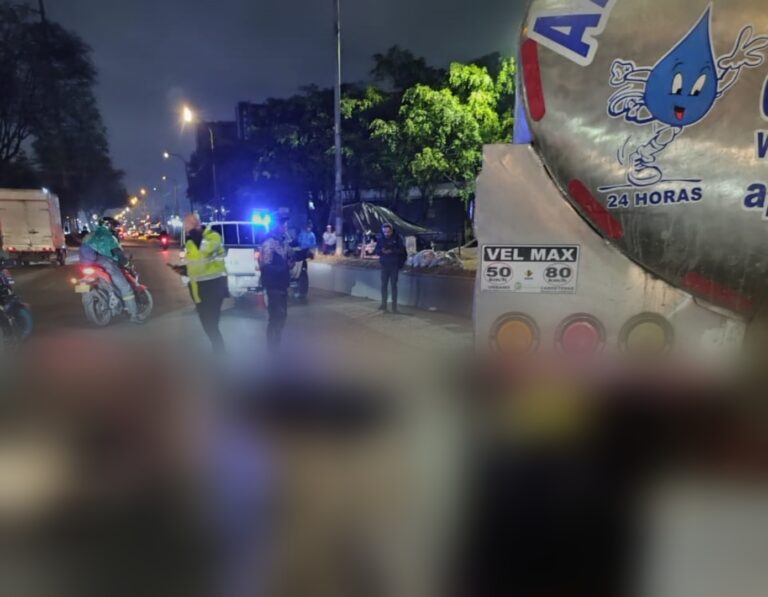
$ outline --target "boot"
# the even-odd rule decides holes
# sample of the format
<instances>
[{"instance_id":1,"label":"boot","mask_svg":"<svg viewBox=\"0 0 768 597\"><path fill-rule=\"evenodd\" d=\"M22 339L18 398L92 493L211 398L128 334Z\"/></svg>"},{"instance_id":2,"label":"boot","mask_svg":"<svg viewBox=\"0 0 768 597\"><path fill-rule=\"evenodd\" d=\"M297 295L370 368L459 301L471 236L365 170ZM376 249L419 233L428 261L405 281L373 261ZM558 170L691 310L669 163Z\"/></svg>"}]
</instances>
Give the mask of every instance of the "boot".
<instances>
[{"instance_id":1,"label":"boot","mask_svg":"<svg viewBox=\"0 0 768 597\"><path fill-rule=\"evenodd\" d=\"M144 323L144 320L139 317L137 304L135 298L125 300L125 306L130 316L130 321L131 323L139 325Z\"/></svg>"}]
</instances>

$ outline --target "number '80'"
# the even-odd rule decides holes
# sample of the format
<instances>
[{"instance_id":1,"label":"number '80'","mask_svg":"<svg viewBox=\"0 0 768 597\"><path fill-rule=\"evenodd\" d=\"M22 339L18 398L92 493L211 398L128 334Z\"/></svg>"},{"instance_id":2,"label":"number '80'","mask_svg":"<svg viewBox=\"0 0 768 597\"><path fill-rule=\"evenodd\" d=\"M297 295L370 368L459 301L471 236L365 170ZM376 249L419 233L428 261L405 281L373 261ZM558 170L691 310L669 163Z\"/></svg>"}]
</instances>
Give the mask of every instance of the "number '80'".
<instances>
[{"instance_id":1,"label":"number '80'","mask_svg":"<svg viewBox=\"0 0 768 597\"><path fill-rule=\"evenodd\" d=\"M567 279L571 277L572 273L572 269L566 266L561 268L553 267L549 267L545 272L545 276L549 279L560 278Z\"/></svg>"}]
</instances>

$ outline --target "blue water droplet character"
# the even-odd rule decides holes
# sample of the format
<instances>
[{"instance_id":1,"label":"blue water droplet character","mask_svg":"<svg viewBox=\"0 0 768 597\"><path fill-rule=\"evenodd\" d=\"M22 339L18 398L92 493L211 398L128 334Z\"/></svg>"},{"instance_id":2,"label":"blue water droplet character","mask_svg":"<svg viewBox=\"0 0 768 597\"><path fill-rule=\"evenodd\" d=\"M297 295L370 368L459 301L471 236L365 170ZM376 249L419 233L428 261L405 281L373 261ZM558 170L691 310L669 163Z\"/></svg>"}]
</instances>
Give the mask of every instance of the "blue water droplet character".
<instances>
[{"instance_id":1,"label":"blue water droplet character","mask_svg":"<svg viewBox=\"0 0 768 597\"><path fill-rule=\"evenodd\" d=\"M664 181L664 174L656 159L688 128L704 120L717 102L737 82L745 68L758 68L765 62L765 50L768 46L768 36L753 36L753 26L746 26L740 31L737 41L729 54L716 58L711 33L711 20L712 10L711 5L687 34L652 67L638 67L634 61L616 59L611 66L610 86L618 90L609 98L608 115L639 126L651 125L653 131L651 139L630 151L619 152L619 161L627 167L626 181L631 186L650 186ZM626 149L631 138L625 144Z\"/></svg>"}]
</instances>

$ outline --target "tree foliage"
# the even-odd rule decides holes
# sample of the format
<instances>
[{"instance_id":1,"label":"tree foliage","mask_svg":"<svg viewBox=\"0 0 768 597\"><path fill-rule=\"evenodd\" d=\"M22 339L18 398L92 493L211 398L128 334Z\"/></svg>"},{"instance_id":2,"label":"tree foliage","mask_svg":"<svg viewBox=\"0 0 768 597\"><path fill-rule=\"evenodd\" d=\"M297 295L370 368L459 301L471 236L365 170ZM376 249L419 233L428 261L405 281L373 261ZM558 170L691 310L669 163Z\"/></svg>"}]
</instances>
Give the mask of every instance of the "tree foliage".
<instances>
[{"instance_id":1,"label":"tree foliage","mask_svg":"<svg viewBox=\"0 0 768 597\"><path fill-rule=\"evenodd\" d=\"M493 54L470 64L453 64L448 71L430 67L424 59L396 46L373 57L374 65L371 73L377 84L342 86L342 130L345 200L361 200L363 192L376 191L394 207L417 187L427 204L440 185L451 184L463 198L471 196L481 160L482 144L508 141L512 134L515 63ZM263 200L275 205L288 205L295 201L307 206L311 200L323 220L329 214L334 192L333 90L312 86L289 98L267 100L251 107L248 138L228 147L217 147L216 156L219 189L233 208L238 204L245 209ZM191 196L196 203L205 203L212 195L210 149L202 143L192 159Z\"/></svg>"},{"instance_id":2,"label":"tree foliage","mask_svg":"<svg viewBox=\"0 0 768 597\"><path fill-rule=\"evenodd\" d=\"M431 199L437 186L443 183L451 183L463 197L468 198L472 193L481 162L483 144L503 142L511 138L513 122L512 102L508 98L514 91L515 64L510 58L500 65L498 76L494 79L485 67L472 64L452 64L445 85L440 88L419 84L405 92L397 118L391 120L377 119L371 125L373 137L384 141L389 161L395 165L394 174L401 188L418 187L423 198Z\"/></svg>"},{"instance_id":3,"label":"tree foliage","mask_svg":"<svg viewBox=\"0 0 768 597\"><path fill-rule=\"evenodd\" d=\"M78 36L51 22L39 20L38 16L26 6L0 1L0 79L3 83L3 91L0 95L0 184L11 186L38 183L49 187L59 194L63 209L71 214L81 208L98 209L121 204L126 197L121 183L122 173L114 169L110 156L106 130L93 91L96 81L96 71L91 60L90 49Z\"/></svg>"}]
</instances>

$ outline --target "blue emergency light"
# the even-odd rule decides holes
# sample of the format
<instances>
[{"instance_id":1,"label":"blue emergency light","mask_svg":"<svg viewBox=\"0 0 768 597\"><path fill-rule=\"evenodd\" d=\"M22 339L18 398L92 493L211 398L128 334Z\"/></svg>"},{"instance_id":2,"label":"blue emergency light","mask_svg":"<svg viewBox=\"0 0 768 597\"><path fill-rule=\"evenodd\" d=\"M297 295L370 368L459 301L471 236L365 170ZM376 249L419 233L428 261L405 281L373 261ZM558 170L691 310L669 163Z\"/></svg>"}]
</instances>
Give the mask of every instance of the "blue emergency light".
<instances>
[{"instance_id":1,"label":"blue emergency light","mask_svg":"<svg viewBox=\"0 0 768 597\"><path fill-rule=\"evenodd\" d=\"M255 211L253 214L251 219L252 223L258 226L261 226L268 230L270 228L272 221L272 216L267 212L259 211Z\"/></svg>"}]
</instances>

